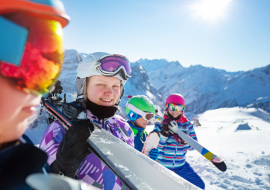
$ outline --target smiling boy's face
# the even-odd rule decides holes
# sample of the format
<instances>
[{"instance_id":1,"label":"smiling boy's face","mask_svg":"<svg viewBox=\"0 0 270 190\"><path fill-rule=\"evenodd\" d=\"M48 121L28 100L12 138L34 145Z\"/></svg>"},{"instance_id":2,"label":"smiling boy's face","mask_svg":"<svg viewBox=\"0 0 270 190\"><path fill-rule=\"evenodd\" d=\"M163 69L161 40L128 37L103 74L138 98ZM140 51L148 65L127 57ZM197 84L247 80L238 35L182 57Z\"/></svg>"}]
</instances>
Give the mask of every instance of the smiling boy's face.
<instances>
[{"instance_id":1,"label":"smiling boy's face","mask_svg":"<svg viewBox=\"0 0 270 190\"><path fill-rule=\"evenodd\" d=\"M136 120L135 119L135 123L136 123L138 127L145 128L146 128L146 127L149 123L149 121L147 121L141 117L142 118L140 118Z\"/></svg>"}]
</instances>

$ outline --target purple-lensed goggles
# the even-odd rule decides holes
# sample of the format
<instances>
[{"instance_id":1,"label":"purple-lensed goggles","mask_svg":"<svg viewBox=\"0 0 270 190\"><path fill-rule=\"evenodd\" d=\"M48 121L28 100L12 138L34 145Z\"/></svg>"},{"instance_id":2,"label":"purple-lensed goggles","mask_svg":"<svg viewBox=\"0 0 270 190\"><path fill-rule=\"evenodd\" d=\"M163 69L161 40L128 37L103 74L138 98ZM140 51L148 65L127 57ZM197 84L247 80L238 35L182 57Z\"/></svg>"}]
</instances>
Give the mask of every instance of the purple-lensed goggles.
<instances>
[{"instance_id":1,"label":"purple-lensed goggles","mask_svg":"<svg viewBox=\"0 0 270 190\"><path fill-rule=\"evenodd\" d=\"M129 60L125 57L120 55L114 54L110 55L107 55L98 60L96 67L104 76L114 76L118 74L125 80L127 80L130 76L131 78L131 71L130 64Z\"/></svg>"}]
</instances>

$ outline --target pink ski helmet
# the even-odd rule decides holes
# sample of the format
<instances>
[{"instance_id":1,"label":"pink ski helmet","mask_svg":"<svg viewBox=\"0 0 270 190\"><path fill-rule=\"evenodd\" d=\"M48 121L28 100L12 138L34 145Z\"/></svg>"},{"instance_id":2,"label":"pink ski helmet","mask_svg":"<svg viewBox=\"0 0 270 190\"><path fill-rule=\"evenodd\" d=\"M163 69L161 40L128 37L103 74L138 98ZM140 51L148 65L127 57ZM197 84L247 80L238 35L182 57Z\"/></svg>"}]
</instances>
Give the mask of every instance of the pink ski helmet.
<instances>
[{"instance_id":1,"label":"pink ski helmet","mask_svg":"<svg viewBox=\"0 0 270 190\"><path fill-rule=\"evenodd\" d=\"M184 97L180 94L175 93L170 95L169 95L167 99L166 100L166 107L167 105L167 104L171 103L175 104L179 104L185 106L185 102Z\"/></svg>"}]
</instances>

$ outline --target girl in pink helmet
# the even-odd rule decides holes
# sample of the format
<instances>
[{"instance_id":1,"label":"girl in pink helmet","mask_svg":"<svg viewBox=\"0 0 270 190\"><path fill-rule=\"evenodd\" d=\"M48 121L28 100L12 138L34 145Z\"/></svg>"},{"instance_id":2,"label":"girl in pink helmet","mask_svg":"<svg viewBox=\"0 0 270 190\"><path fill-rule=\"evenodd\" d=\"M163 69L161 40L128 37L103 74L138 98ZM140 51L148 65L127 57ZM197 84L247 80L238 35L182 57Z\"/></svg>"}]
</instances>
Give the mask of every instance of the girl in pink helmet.
<instances>
[{"instance_id":1,"label":"girl in pink helmet","mask_svg":"<svg viewBox=\"0 0 270 190\"><path fill-rule=\"evenodd\" d=\"M203 189L205 188L205 184L202 180L190 166L185 159L185 155L188 150L193 150L193 148L179 137L176 133L173 134L169 131L176 131L180 129L187 134L192 138L197 141L196 133L195 132L193 126L188 119L184 115L185 105L185 101L183 96L179 94L172 94L167 97L166 103L166 108L164 116L164 120L160 123L156 123L153 131L158 133L160 137L159 143L156 149L152 149L149 153L150 158L157 161L165 167L171 170L188 181L199 187ZM174 120L178 123L178 128L174 129L169 123Z\"/></svg>"}]
</instances>

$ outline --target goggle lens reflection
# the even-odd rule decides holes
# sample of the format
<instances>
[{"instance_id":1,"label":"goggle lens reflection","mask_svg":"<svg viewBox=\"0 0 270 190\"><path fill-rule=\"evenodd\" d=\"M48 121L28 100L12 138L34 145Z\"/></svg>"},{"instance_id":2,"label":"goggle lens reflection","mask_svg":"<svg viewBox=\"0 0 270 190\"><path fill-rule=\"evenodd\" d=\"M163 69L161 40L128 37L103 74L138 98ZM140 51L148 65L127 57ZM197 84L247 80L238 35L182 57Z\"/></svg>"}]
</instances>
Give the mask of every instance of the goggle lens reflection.
<instances>
[{"instance_id":1,"label":"goggle lens reflection","mask_svg":"<svg viewBox=\"0 0 270 190\"><path fill-rule=\"evenodd\" d=\"M178 111L179 112L184 110L185 108L185 106L179 104L175 105L177 104L174 104L171 103L167 105L167 109L168 108L172 111Z\"/></svg>"},{"instance_id":2,"label":"goggle lens reflection","mask_svg":"<svg viewBox=\"0 0 270 190\"><path fill-rule=\"evenodd\" d=\"M5 16L9 20L25 28L29 31L23 54L22 59L19 66L13 64L8 62L0 61L0 71L3 76L8 77L16 81L18 88L28 93L32 93L36 95L42 95L48 93L55 83L60 74L63 62L64 56L63 40L62 27L60 23L53 20L49 20L41 18L33 17L29 15L21 13L16 13Z\"/></svg>"}]
</instances>

